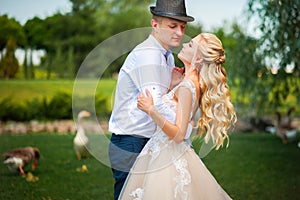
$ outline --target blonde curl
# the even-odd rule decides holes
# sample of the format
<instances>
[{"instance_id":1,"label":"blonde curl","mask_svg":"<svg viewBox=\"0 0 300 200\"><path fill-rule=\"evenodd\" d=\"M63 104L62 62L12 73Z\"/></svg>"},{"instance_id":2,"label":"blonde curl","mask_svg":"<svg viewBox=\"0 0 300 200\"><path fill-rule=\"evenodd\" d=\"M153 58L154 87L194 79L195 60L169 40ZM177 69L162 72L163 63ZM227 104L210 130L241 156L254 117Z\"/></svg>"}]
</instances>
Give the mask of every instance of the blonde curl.
<instances>
[{"instance_id":1,"label":"blonde curl","mask_svg":"<svg viewBox=\"0 0 300 200\"><path fill-rule=\"evenodd\" d=\"M226 82L226 69L221 65L225 62L225 58L223 47L221 42L215 35L208 33L201 33L199 39L199 49L201 56L202 54L203 62L199 72L200 88L200 93L199 106L201 111L201 115L197 123L197 127L199 127L199 131L198 135L202 135L205 134L205 141L212 139L217 149L221 146L223 146L224 140L228 139L227 147L229 143L228 130L236 123L236 116L233 105L230 100L230 93L229 88Z\"/></svg>"}]
</instances>

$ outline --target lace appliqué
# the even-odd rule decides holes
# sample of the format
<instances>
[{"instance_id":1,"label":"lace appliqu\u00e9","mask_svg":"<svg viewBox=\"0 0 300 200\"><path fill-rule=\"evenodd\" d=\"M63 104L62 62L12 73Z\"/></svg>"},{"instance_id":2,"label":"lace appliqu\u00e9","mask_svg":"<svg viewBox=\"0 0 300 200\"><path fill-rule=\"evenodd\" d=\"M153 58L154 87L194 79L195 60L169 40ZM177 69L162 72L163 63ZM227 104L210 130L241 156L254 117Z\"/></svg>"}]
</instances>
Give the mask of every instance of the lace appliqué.
<instances>
[{"instance_id":1,"label":"lace appliqu\u00e9","mask_svg":"<svg viewBox=\"0 0 300 200\"><path fill-rule=\"evenodd\" d=\"M161 148L171 148L171 144L173 141L168 138L158 126L156 131L152 137L147 143L142 151L138 157L141 157L146 155L150 155L151 157L149 164L150 166L152 162L154 162L161 152ZM172 159L178 175L174 179L176 183L176 188L175 186L174 194L175 198L179 195L183 200L188 198L188 193L184 191L184 186L185 186L191 183L191 178L190 174L187 169L188 164L186 159L178 159L175 155ZM195 88L192 82L185 80L180 83L180 84L167 94L163 96L163 100L166 106L160 109L166 109L171 110L168 112L176 112L177 102L173 99L176 89L180 86L182 86L190 89L193 95L193 99L192 106L194 107L196 96ZM139 200L143 199L144 189L140 187L133 190L129 195L135 199L133 200ZM177 147L179 152L184 152L190 146L183 143ZM192 118L192 111L191 116ZM175 117L174 120L175 122Z\"/></svg>"},{"instance_id":2,"label":"lace appliqu\u00e9","mask_svg":"<svg viewBox=\"0 0 300 200\"><path fill-rule=\"evenodd\" d=\"M173 162L177 171L178 173L179 171L179 175L174 178L174 179L177 184L174 191L174 196L176 199L177 195L180 195L182 200L188 199L188 193L184 191L184 186L190 184L191 182L191 176L188 170L187 169L188 164L186 159L179 159L177 160L173 160Z\"/></svg>"},{"instance_id":3,"label":"lace appliqu\u00e9","mask_svg":"<svg viewBox=\"0 0 300 200\"><path fill-rule=\"evenodd\" d=\"M170 141L168 137L161 131L163 130L158 130L155 135L151 138L145 146L143 151L140 153L139 157L142 156L147 155L145 154L151 155L150 165L157 157L158 157L160 153L161 147L167 147L168 145L168 141Z\"/></svg>"},{"instance_id":4,"label":"lace appliqu\u00e9","mask_svg":"<svg viewBox=\"0 0 300 200\"><path fill-rule=\"evenodd\" d=\"M143 195L144 191L143 189L139 188L137 188L137 189L131 192L130 195L131 197L135 197L134 198L133 200L142 200Z\"/></svg>"}]
</instances>

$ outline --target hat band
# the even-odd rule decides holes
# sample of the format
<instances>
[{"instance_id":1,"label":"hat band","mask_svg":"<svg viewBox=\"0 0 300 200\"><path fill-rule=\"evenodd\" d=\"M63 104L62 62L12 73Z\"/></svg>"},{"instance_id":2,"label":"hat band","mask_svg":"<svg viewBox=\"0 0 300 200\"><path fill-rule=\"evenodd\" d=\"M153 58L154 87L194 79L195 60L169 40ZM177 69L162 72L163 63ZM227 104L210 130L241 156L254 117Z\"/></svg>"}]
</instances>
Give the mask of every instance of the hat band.
<instances>
[{"instance_id":1,"label":"hat band","mask_svg":"<svg viewBox=\"0 0 300 200\"><path fill-rule=\"evenodd\" d=\"M155 15L168 15L182 17L187 17L187 15L182 13L174 13L162 11L154 11Z\"/></svg>"}]
</instances>

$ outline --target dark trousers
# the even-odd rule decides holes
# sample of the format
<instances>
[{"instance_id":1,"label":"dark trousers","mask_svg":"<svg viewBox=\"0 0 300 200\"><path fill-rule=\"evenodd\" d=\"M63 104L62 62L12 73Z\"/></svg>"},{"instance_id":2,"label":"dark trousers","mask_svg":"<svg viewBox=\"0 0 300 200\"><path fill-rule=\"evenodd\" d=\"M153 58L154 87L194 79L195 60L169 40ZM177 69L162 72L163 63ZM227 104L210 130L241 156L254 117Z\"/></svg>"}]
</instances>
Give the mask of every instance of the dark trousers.
<instances>
[{"instance_id":1,"label":"dark trousers","mask_svg":"<svg viewBox=\"0 0 300 200\"><path fill-rule=\"evenodd\" d=\"M148 138L144 138L127 135L120 135L112 134L111 140L109 146L109 154L113 176L115 180L114 189L114 200L117 200L120 194L122 188L130 170L134 163L137 157L149 139Z\"/></svg>"}]
</instances>

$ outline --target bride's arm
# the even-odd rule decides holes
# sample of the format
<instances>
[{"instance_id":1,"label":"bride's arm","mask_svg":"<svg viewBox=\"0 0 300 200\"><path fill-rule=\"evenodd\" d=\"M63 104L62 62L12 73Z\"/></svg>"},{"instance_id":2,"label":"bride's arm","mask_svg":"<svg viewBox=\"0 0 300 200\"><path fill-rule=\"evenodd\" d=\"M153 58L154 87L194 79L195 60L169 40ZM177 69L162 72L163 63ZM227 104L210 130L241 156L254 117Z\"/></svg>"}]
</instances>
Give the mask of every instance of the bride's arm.
<instances>
[{"instance_id":1,"label":"bride's arm","mask_svg":"<svg viewBox=\"0 0 300 200\"><path fill-rule=\"evenodd\" d=\"M162 130L169 138L174 140L175 142L180 143L185 137L186 132L188 125L190 116L192 101L192 95L190 90L184 87L179 87L176 93L176 94L178 98L178 103L176 113L176 120L175 124L172 123L165 119L156 109L153 103L152 97L149 91L146 90L147 97L146 95L145 97L142 93L139 95L138 102L138 108L142 110L148 114L158 125Z\"/></svg>"}]
</instances>

